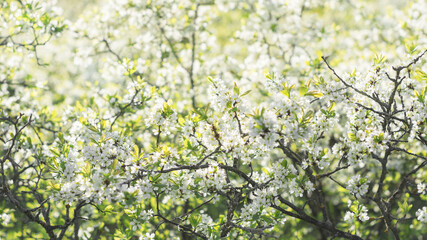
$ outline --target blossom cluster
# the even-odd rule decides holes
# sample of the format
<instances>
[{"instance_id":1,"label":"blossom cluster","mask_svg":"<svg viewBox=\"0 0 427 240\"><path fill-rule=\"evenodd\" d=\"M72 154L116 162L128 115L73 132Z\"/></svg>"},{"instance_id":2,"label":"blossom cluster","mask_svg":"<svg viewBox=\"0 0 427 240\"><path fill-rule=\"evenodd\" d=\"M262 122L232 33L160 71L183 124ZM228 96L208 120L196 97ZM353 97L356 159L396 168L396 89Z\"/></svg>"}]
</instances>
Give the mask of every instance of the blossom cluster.
<instances>
[{"instance_id":1,"label":"blossom cluster","mask_svg":"<svg viewBox=\"0 0 427 240\"><path fill-rule=\"evenodd\" d=\"M388 4L387 10L374 1L364 0L269 0L215 1L195 0L175 1L123 0L87 1L78 17L57 6L70 4L64 1L6 0L0 3L0 204L0 238L81 239L103 238L132 239L265 239L269 238L310 239L369 239L374 235L385 239L416 238L426 234L427 96L426 4L421 0L412 3Z\"/></svg>"}]
</instances>

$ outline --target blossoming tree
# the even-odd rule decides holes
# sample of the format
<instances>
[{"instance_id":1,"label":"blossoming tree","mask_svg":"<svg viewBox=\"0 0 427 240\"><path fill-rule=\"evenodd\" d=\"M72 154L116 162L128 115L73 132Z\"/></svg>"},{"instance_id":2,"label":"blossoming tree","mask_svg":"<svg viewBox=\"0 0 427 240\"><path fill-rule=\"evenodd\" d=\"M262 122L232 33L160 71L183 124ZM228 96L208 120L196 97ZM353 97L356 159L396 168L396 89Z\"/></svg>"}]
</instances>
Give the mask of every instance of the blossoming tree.
<instances>
[{"instance_id":1,"label":"blossoming tree","mask_svg":"<svg viewBox=\"0 0 427 240\"><path fill-rule=\"evenodd\" d=\"M427 234L427 136L427 2L419 0L409 4L405 1L331 0L245 0L241 1L203 0L168 1L164 0L117 0L80 2L81 11L76 15L66 1L2 0L0 7L0 238L13 239L336 239L420 239Z\"/></svg>"}]
</instances>

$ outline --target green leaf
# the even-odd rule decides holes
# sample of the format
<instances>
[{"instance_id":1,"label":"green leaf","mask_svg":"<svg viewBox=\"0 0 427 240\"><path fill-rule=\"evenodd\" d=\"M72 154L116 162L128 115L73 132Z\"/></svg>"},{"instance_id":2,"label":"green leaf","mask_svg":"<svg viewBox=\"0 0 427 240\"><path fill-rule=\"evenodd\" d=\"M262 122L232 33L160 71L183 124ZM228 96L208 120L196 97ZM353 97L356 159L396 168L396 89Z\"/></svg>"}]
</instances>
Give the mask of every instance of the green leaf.
<instances>
[{"instance_id":1,"label":"green leaf","mask_svg":"<svg viewBox=\"0 0 427 240\"><path fill-rule=\"evenodd\" d=\"M65 171L65 163L66 162L62 161L58 164L60 165L60 170Z\"/></svg>"},{"instance_id":2,"label":"green leaf","mask_svg":"<svg viewBox=\"0 0 427 240\"><path fill-rule=\"evenodd\" d=\"M207 79L211 84L214 84L213 79L211 76L208 76Z\"/></svg>"},{"instance_id":3,"label":"green leaf","mask_svg":"<svg viewBox=\"0 0 427 240\"><path fill-rule=\"evenodd\" d=\"M314 76L315 85L319 86L320 85L324 85L326 83L323 77Z\"/></svg>"},{"instance_id":4,"label":"green leaf","mask_svg":"<svg viewBox=\"0 0 427 240\"><path fill-rule=\"evenodd\" d=\"M240 94L240 90L237 86L235 82L234 85L233 92L238 95Z\"/></svg>"},{"instance_id":5,"label":"green leaf","mask_svg":"<svg viewBox=\"0 0 427 240\"><path fill-rule=\"evenodd\" d=\"M118 162L118 159L114 159L113 164L112 162L111 170L115 170L116 167Z\"/></svg>"},{"instance_id":6,"label":"green leaf","mask_svg":"<svg viewBox=\"0 0 427 240\"><path fill-rule=\"evenodd\" d=\"M178 122L180 126L184 126L185 124L185 119L181 116L178 117Z\"/></svg>"},{"instance_id":7,"label":"green leaf","mask_svg":"<svg viewBox=\"0 0 427 240\"><path fill-rule=\"evenodd\" d=\"M417 45L413 42L409 43L405 43L405 46L409 54L413 54L417 52Z\"/></svg>"},{"instance_id":8,"label":"green leaf","mask_svg":"<svg viewBox=\"0 0 427 240\"><path fill-rule=\"evenodd\" d=\"M416 97L417 97L419 102L424 103L425 99L425 92L426 88L424 88L422 92L421 93L421 94L417 92L419 91L414 90L414 93Z\"/></svg>"},{"instance_id":9,"label":"green leaf","mask_svg":"<svg viewBox=\"0 0 427 240\"><path fill-rule=\"evenodd\" d=\"M303 116L301 120L301 123L304 124L305 124L311 121L311 120L314 116L314 112L312 110L308 111L305 115L304 113Z\"/></svg>"},{"instance_id":10,"label":"green leaf","mask_svg":"<svg viewBox=\"0 0 427 240\"><path fill-rule=\"evenodd\" d=\"M266 223L271 224L275 222L269 217L264 215L263 215L261 217Z\"/></svg>"},{"instance_id":11,"label":"green leaf","mask_svg":"<svg viewBox=\"0 0 427 240\"><path fill-rule=\"evenodd\" d=\"M111 205L109 205L103 210L106 212L113 212L111 211L115 208Z\"/></svg>"},{"instance_id":12,"label":"green leaf","mask_svg":"<svg viewBox=\"0 0 427 240\"><path fill-rule=\"evenodd\" d=\"M88 162L86 162L86 164L82 169L81 171L84 177L90 177L91 173L91 164L88 160Z\"/></svg>"},{"instance_id":13,"label":"green leaf","mask_svg":"<svg viewBox=\"0 0 427 240\"><path fill-rule=\"evenodd\" d=\"M272 73L268 73L268 71L265 75L266 78L270 80L273 80L275 77L274 72Z\"/></svg>"},{"instance_id":14,"label":"green leaf","mask_svg":"<svg viewBox=\"0 0 427 240\"><path fill-rule=\"evenodd\" d=\"M312 96L318 98L323 96L323 93L313 90L307 92L306 91L305 96Z\"/></svg>"},{"instance_id":15,"label":"green leaf","mask_svg":"<svg viewBox=\"0 0 427 240\"><path fill-rule=\"evenodd\" d=\"M44 14L40 17L40 19L43 24L43 25L47 26L50 22L51 20L50 16L46 13Z\"/></svg>"},{"instance_id":16,"label":"green leaf","mask_svg":"<svg viewBox=\"0 0 427 240\"><path fill-rule=\"evenodd\" d=\"M350 132L349 134L348 132L348 136L351 141L356 141L357 139L356 135L354 133Z\"/></svg>"},{"instance_id":17,"label":"green leaf","mask_svg":"<svg viewBox=\"0 0 427 240\"><path fill-rule=\"evenodd\" d=\"M151 179L149 180L153 183L156 183L160 178L161 177L161 173L160 173L156 175L151 177L151 175L150 177Z\"/></svg>"},{"instance_id":18,"label":"green leaf","mask_svg":"<svg viewBox=\"0 0 427 240\"><path fill-rule=\"evenodd\" d=\"M288 163L286 159L285 159L281 162L281 166L285 168L289 167L288 166Z\"/></svg>"},{"instance_id":19,"label":"green leaf","mask_svg":"<svg viewBox=\"0 0 427 240\"><path fill-rule=\"evenodd\" d=\"M356 204L352 204L350 207L350 209L353 213L357 213L358 211L358 206Z\"/></svg>"},{"instance_id":20,"label":"green leaf","mask_svg":"<svg viewBox=\"0 0 427 240\"><path fill-rule=\"evenodd\" d=\"M57 135L63 145L65 142L65 140L62 132L58 132L58 134Z\"/></svg>"},{"instance_id":21,"label":"green leaf","mask_svg":"<svg viewBox=\"0 0 427 240\"><path fill-rule=\"evenodd\" d=\"M141 206L139 205L137 208L137 210L136 215L139 216L141 214L142 210Z\"/></svg>"},{"instance_id":22,"label":"green leaf","mask_svg":"<svg viewBox=\"0 0 427 240\"><path fill-rule=\"evenodd\" d=\"M332 111L336 104L335 102L331 102L331 104L329 108L328 107L328 111Z\"/></svg>"},{"instance_id":23,"label":"green leaf","mask_svg":"<svg viewBox=\"0 0 427 240\"><path fill-rule=\"evenodd\" d=\"M381 143L382 142L384 138L383 133L378 134L380 135L374 136L374 142L377 143Z\"/></svg>"},{"instance_id":24,"label":"green leaf","mask_svg":"<svg viewBox=\"0 0 427 240\"><path fill-rule=\"evenodd\" d=\"M97 134L98 130L98 129L91 125L87 125L88 129L92 131L92 132L96 132Z\"/></svg>"},{"instance_id":25,"label":"green leaf","mask_svg":"<svg viewBox=\"0 0 427 240\"><path fill-rule=\"evenodd\" d=\"M266 175L270 175L269 171L265 168L264 167L261 169Z\"/></svg>"},{"instance_id":26,"label":"green leaf","mask_svg":"<svg viewBox=\"0 0 427 240\"><path fill-rule=\"evenodd\" d=\"M421 70L415 70L415 73L414 78L419 81L427 81L427 73L426 73Z\"/></svg>"},{"instance_id":27,"label":"green leaf","mask_svg":"<svg viewBox=\"0 0 427 240\"><path fill-rule=\"evenodd\" d=\"M377 65L385 62L386 61L386 57L380 54L376 54L374 58L374 63Z\"/></svg>"},{"instance_id":28,"label":"green leaf","mask_svg":"<svg viewBox=\"0 0 427 240\"><path fill-rule=\"evenodd\" d=\"M190 140L186 138L184 144L185 145L187 149L193 149L193 147Z\"/></svg>"},{"instance_id":29,"label":"green leaf","mask_svg":"<svg viewBox=\"0 0 427 240\"><path fill-rule=\"evenodd\" d=\"M138 145L135 144L134 147L134 152L135 160L139 160L137 159L139 156L139 149Z\"/></svg>"},{"instance_id":30,"label":"green leaf","mask_svg":"<svg viewBox=\"0 0 427 240\"><path fill-rule=\"evenodd\" d=\"M192 216L191 214L190 220L189 218L190 223L193 227L194 228L198 227L197 226L201 221L201 215L197 215L193 214Z\"/></svg>"},{"instance_id":31,"label":"green leaf","mask_svg":"<svg viewBox=\"0 0 427 240\"><path fill-rule=\"evenodd\" d=\"M284 83L283 86L284 90L281 91L281 93L289 98L290 98L290 95L291 91L295 86L295 84L290 86L288 86L288 83Z\"/></svg>"},{"instance_id":32,"label":"green leaf","mask_svg":"<svg viewBox=\"0 0 427 240\"><path fill-rule=\"evenodd\" d=\"M303 96L307 93L308 89L307 87L303 86L302 85L299 89L299 95L302 96Z\"/></svg>"},{"instance_id":33,"label":"green leaf","mask_svg":"<svg viewBox=\"0 0 427 240\"><path fill-rule=\"evenodd\" d=\"M56 183L56 184L52 182L54 181L49 181L49 183L48 183L51 188L58 191L61 189L60 184Z\"/></svg>"},{"instance_id":34,"label":"green leaf","mask_svg":"<svg viewBox=\"0 0 427 240\"><path fill-rule=\"evenodd\" d=\"M56 157L60 157L60 153L55 149L50 149L50 152L56 156Z\"/></svg>"},{"instance_id":35,"label":"green leaf","mask_svg":"<svg viewBox=\"0 0 427 240\"><path fill-rule=\"evenodd\" d=\"M232 108L232 102L230 101L228 101L226 105L228 109L229 108Z\"/></svg>"},{"instance_id":36,"label":"green leaf","mask_svg":"<svg viewBox=\"0 0 427 240\"><path fill-rule=\"evenodd\" d=\"M250 93L251 91L252 90L248 90L246 91L241 95L240 96L242 97Z\"/></svg>"}]
</instances>

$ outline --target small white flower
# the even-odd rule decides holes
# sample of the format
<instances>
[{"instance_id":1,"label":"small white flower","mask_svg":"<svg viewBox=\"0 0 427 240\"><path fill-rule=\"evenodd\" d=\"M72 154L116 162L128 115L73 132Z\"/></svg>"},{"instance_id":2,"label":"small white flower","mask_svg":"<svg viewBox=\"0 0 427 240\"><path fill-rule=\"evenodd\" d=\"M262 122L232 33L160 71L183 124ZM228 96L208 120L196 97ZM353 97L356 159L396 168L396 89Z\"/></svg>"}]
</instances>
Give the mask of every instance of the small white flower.
<instances>
[{"instance_id":1,"label":"small white flower","mask_svg":"<svg viewBox=\"0 0 427 240\"><path fill-rule=\"evenodd\" d=\"M305 187L309 195L310 194L315 190L314 185L311 181L307 181L305 184Z\"/></svg>"},{"instance_id":2,"label":"small white flower","mask_svg":"<svg viewBox=\"0 0 427 240\"><path fill-rule=\"evenodd\" d=\"M427 207L423 207L422 209L418 209L416 213L417 219L418 220L421 222L427 222Z\"/></svg>"},{"instance_id":3,"label":"small white flower","mask_svg":"<svg viewBox=\"0 0 427 240\"><path fill-rule=\"evenodd\" d=\"M12 217L8 214L5 213L1 214L0 213L0 218L2 221L2 225L5 226L10 222L11 218Z\"/></svg>"},{"instance_id":4,"label":"small white flower","mask_svg":"<svg viewBox=\"0 0 427 240\"><path fill-rule=\"evenodd\" d=\"M154 240L155 234L151 233L147 233L142 235L139 237L139 240Z\"/></svg>"},{"instance_id":5,"label":"small white flower","mask_svg":"<svg viewBox=\"0 0 427 240\"><path fill-rule=\"evenodd\" d=\"M427 193L426 184L424 183L418 183L417 185L417 189L419 194L423 194L425 195Z\"/></svg>"},{"instance_id":6,"label":"small white flower","mask_svg":"<svg viewBox=\"0 0 427 240\"><path fill-rule=\"evenodd\" d=\"M354 219L354 213L349 211L347 211L344 217L344 221L346 221L352 223Z\"/></svg>"},{"instance_id":7,"label":"small white flower","mask_svg":"<svg viewBox=\"0 0 427 240\"><path fill-rule=\"evenodd\" d=\"M368 209L364 206L363 205L360 213L358 217L360 221L364 222L370 219L367 213L368 213Z\"/></svg>"},{"instance_id":8,"label":"small white flower","mask_svg":"<svg viewBox=\"0 0 427 240\"><path fill-rule=\"evenodd\" d=\"M357 175L352 177L351 178L348 182L348 184L347 188L350 192L352 194L357 198L359 198L367 193L368 189L368 185L370 181L364 179L359 176L361 175Z\"/></svg>"}]
</instances>

